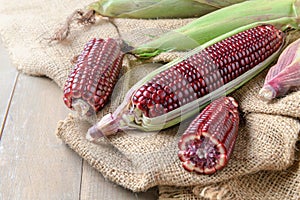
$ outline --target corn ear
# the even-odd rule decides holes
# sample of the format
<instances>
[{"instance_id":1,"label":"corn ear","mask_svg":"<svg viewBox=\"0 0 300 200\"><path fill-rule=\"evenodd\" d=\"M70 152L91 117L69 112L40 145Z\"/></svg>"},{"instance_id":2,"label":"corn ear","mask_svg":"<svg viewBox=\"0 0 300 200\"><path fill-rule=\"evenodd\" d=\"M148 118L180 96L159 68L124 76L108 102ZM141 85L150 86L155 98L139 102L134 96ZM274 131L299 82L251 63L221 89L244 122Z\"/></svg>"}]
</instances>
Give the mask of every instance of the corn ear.
<instances>
[{"instance_id":1,"label":"corn ear","mask_svg":"<svg viewBox=\"0 0 300 200\"><path fill-rule=\"evenodd\" d=\"M100 0L89 5L89 9L95 10L98 13L103 16L118 18L177 18L196 17L201 16L208 13L218 9L224 7L237 3L241 2L246 0L229 0L227 1L215 0L154 0Z\"/></svg>"},{"instance_id":2,"label":"corn ear","mask_svg":"<svg viewBox=\"0 0 300 200\"><path fill-rule=\"evenodd\" d=\"M215 42L221 39L220 37L210 41L190 52L184 58L175 60L155 70L139 81L129 90L120 106L112 113L105 115L99 122L89 129L87 137L90 141L106 135L110 135L122 130L132 129L136 128L145 131L155 131L170 127L196 114L199 110L203 108L212 100L228 94L236 89L255 76L271 63L278 55L284 43L284 33L271 25L263 25L249 30L228 33L231 37L222 36L222 42Z\"/></svg>"},{"instance_id":3,"label":"corn ear","mask_svg":"<svg viewBox=\"0 0 300 200\"><path fill-rule=\"evenodd\" d=\"M134 54L140 57L148 58L159 54L159 53L173 50L184 51L196 48L196 47L240 27L243 30L254 27L260 24L271 24L282 30L291 27L297 29L299 28L300 0L254 0L252 1L247 1L223 8L203 16L184 26L173 31L168 32L151 41L136 47L133 51Z\"/></svg>"}]
</instances>

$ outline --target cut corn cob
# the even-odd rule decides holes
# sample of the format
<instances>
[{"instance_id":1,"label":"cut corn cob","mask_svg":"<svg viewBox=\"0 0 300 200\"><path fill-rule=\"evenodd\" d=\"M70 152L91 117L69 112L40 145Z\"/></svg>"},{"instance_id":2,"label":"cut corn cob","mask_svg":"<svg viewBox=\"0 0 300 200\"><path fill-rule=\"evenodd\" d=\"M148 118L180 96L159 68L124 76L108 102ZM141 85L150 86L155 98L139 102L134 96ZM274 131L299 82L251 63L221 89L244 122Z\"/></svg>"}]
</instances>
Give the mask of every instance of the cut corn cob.
<instances>
[{"instance_id":1,"label":"cut corn cob","mask_svg":"<svg viewBox=\"0 0 300 200\"><path fill-rule=\"evenodd\" d=\"M229 0L225 1L217 0L193 0L195 1L187 0L133 0L100 0L89 5L89 9L95 10L99 14L103 16L111 17L116 18L155 18L176 18L195 17L200 16L218 9L224 7L237 3L241 2L246 0Z\"/></svg>"},{"instance_id":2,"label":"cut corn cob","mask_svg":"<svg viewBox=\"0 0 300 200\"><path fill-rule=\"evenodd\" d=\"M91 115L100 110L108 100L112 92L121 68L122 59L124 54L121 50L121 45L119 41L110 38L106 40L102 39L96 39L94 38L86 44L83 51L79 57L75 66L71 72L65 84L64 91L64 102L69 108L74 109L81 115Z\"/></svg>"},{"instance_id":3,"label":"cut corn cob","mask_svg":"<svg viewBox=\"0 0 300 200\"><path fill-rule=\"evenodd\" d=\"M136 47L132 52L137 56L147 58L154 56L160 53L172 50L183 51L192 49L224 34L228 36L228 32L240 28L244 30L263 24L271 24L284 31L288 27L292 27L298 30L299 26L300 0L254 0L252 1L247 1L223 8L203 16L184 26L164 34L151 41Z\"/></svg>"},{"instance_id":4,"label":"cut corn cob","mask_svg":"<svg viewBox=\"0 0 300 200\"><path fill-rule=\"evenodd\" d=\"M239 122L238 104L233 97L223 97L214 101L205 108L193 121L182 136L178 144L179 150L178 155L182 163L183 168L190 172L195 171L193 172L204 174L211 174L225 167L233 150L236 138L237 138Z\"/></svg>"},{"instance_id":5,"label":"cut corn cob","mask_svg":"<svg viewBox=\"0 0 300 200\"><path fill-rule=\"evenodd\" d=\"M210 100L228 93L240 86L258 73L272 61L278 53L284 41L284 36L282 32L271 25L262 25L251 29L241 32L222 41L211 45L207 44L203 49L198 48L182 60L178 60L170 63L153 72L133 86L126 96L124 101L113 114L108 114L99 122L90 129L87 136L91 140L105 135L109 135L115 133L119 130L124 130L130 128L138 128L146 131L157 130L171 126L193 115L202 107L207 104Z\"/></svg>"}]
</instances>

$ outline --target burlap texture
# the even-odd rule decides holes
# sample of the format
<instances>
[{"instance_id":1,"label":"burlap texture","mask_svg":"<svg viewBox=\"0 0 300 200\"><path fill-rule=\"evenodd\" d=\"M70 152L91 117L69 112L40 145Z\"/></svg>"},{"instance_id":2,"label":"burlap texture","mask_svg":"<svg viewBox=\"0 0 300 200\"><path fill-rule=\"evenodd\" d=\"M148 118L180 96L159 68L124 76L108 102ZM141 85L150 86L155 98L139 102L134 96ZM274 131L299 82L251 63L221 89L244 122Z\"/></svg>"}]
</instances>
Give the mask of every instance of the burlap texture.
<instances>
[{"instance_id":1,"label":"burlap texture","mask_svg":"<svg viewBox=\"0 0 300 200\"><path fill-rule=\"evenodd\" d=\"M177 141L187 125L188 121L181 123L180 125L158 133L143 133L136 131L122 133L104 140L99 144L91 143L85 140L85 134L90 124L71 115L59 123L56 134L77 153L87 161L108 179L133 191L143 191L157 185L182 186L196 186L194 192L210 185L213 189L218 183L225 184L228 189L227 181L232 180L235 185L230 187L228 195L236 193L236 198L243 199L243 192L247 193L243 184L249 180L253 182L263 180L286 180L282 175L290 170L295 164L295 144L298 139L300 127L298 120L300 116L300 92L293 92L285 97L268 104L259 100L257 95L266 72L265 72L233 94L239 102L243 115L243 119L234 152L228 166L223 170L211 176L197 175L189 173L181 168L177 155ZM0 0L0 33L4 43L10 53L14 65L21 71L28 74L40 76L46 76L52 79L62 88L71 67L70 60L82 50L84 44L92 37L117 37L116 29L104 19L98 20L94 26L83 27L74 25L69 38L62 43L49 43L45 38L51 37L53 31L74 9L81 8L92 1L87 0L81 1L70 1L28 0L21 3L15 0L9 1ZM140 65L130 62L131 57L127 57L124 62L123 77L117 85L111 101L99 114L99 118L106 113L114 110L120 103L123 97L132 84L158 66L154 65ZM193 19L177 20L138 20L118 19L114 21L125 36L144 29L166 30L176 28L189 22ZM277 194L284 195L287 187L294 194L299 194L299 187L295 184L289 184L299 182L299 172L298 167L286 181L280 181L281 187L275 187ZM169 61L178 55L172 54L163 54L153 60L158 61ZM188 195L185 199L193 199L193 188L181 190ZM258 194L258 199L263 199L262 190L258 190L254 184L249 184ZM135 43L143 42L144 38L137 35ZM249 195L252 189L247 188ZM280 200L286 196L278 196ZM278 171L288 169L287 171Z\"/></svg>"},{"instance_id":2,"label":"burlap texture","mask_svg":"<svg viewBox=\"0 0 300 200\"><path fill-rule=\"evenodd\" d=\"M177 126L157 133L142 133L138 131L131 131L123 132L115 136L109 137L107 141L103 140L100 144L95 144L88 142L85 138L85 134L90 124L71 115L59 124L57 133L60 138L98 170L108 179L134 191L142 191L157 185L188 186L193 186L198 185L198 187L220 182L233 178L263 170L284 170L293 164L295 146L300 128L299 120L291 117L286 110L286 116L251 112L244 114L234 151L227 167L221 171L211 176L191 174L182 169L180 162L177 157L177 142L180 136L187 126L189 122L184 122ZM113 95L112 101L109 108L112 109L118 105L122 99L121 96L126 94L124 92L126 84L129 88L130 86L126 80L132 80L142 72L147 74L147 70L151 70L151 65L139 66L136 72L121 80L115 89L116 96ZM254 79L244 87L233 94L239 98L241 106L248 103L243 101L241 96L248 95L253 99L257 98L257 92L247 89L254 87L264 77L264 73ZM297 97L300 98L300 91L297 91ZM273 104L265 106L275 106Z\"/></svg>"},{"instance_id":3,"label":"burlap texture","mask_svg":"<svg viewBox=\"0 0 300 200\"><path fill-rule=\"evenodd\" d=\"M235 199L245 199L250 200L255 199L275 200L282 199L295 200L300 198L300 164L299 160L300 156L300 150L299 152L300 142L297 146L296 157L297 161L292 166L285 170L279 171L261 171L256 173L230 179L223 182L203 187L202 186L190 187L181 187L159 186L159 200L193 200L216 199L228 200Z\"/></svg>"},{"instance_id":4,"label":"burlap texture","mask_svg":"<svg viewBox=\"0 0 300 200\"><path fill-rule=\"evenodd\" d=\"M61 43L49 43L49 38L53 36L55 31L66 19L74 10L83 8L94 0L71 1L47 0L27 0L22 2L15 0L10 1L0 0L0 31L4 45L8 48L14 65L21 71L27 74L39 76L46 76L52 79L62 88L70 69L71 65L70 60L81 52L85 43L92 38L103 38L112 37L117 38L118 34L116 28L106 19L98 19L94 25L84 27L73 22L71 28L71 32L67 40ZM168 19L164 20L143 20L133 19L129 20L119 19L115 19L114 21L125 39L129 39L134 45L143 42L147 39L144 34L139 34L140 31L150 31L154 34L159 34L184 25L193 19L173 20Z\"/></svg>"}]
</instances>

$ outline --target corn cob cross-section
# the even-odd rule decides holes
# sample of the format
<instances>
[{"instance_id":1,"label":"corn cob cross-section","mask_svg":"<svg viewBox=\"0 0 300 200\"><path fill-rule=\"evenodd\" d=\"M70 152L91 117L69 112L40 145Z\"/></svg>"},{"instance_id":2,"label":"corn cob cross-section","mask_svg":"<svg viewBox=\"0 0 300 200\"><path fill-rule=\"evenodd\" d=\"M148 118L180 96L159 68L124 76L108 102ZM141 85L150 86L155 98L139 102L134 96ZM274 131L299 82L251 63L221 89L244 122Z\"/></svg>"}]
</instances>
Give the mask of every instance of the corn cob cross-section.
<instances>
[{"instance_id":1,"label":"corn cob cross-section","mask_svg":"<svg viewBox=\"0 0 300 200\"><path fill-rule=\"evenodd\" d=\"M129 128L136 128L147 131L158 130L169 127L193 115L213 98L219 97L232 91L256 75L272 61L278 53L284 41L284 34L272 25L261 25L256 27L240 32L230 37L193 53L181 60L170 63L164 66L143 79L134 86L131 89L127 94L124 101L114 113L105 116L95 125L88 132L87 138L91 140L95 139L104 135L109 135L115 133L119 130L125 130Z\"/></svg>"},{"instance_id":2,"label":"corn cob cross-section","mask_svg":"<svg viewBox=\"0 0 300 200\"><path fill-rule=\"evenodd\" d=\"M233 97L223 97L214 101L209 105L196 117L182 136L178 144L179 150L178 155L182 163L183 168L187 170L187 171L206 174L211 174L225 167L232 152L238 132L239 120L238 104Z\"/></svg>"},{"instance_id":3,"label":"corn cob cross-section","mask_svg":"<svg viewBox=\"0 0 300 200\"><path fill-rule=\"evenodd\" d=\"M85 114L90 115L100 110L105 104L107 102L117 80L122 64L122 59L124 54L121 50L121 45L119 41L111 38L105 39L96 39L94 38L86 44L83 51L79 57L75 66L71 72L65 84L64 91L64 102L69 108L74 109L81 115Z\"/></svg>"}]
</instances>

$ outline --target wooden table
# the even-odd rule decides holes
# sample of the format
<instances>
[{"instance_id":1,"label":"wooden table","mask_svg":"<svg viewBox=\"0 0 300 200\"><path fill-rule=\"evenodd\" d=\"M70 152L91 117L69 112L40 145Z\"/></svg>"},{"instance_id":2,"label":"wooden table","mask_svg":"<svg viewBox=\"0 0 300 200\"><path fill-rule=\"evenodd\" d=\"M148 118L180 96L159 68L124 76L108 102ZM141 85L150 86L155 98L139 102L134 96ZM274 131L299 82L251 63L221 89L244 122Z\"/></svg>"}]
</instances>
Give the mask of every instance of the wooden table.
<instances>
[{"instance_id":1,"label":"wooden table","mask_svg":"<svg viewBox=\"0 0 300 200\"><path fill-rule=\"evenodd\" d=\"M32 200L57 199L62 200L90 199L113 200L152 200L157 199L157 189L155 188L143 193L133 193L104 179L103 176L91 167L81 158L58 139L55 135L55 129L58 121L65 118L69 112L63 103L62 98L62 92L54 82L46 78L28 76L20 73L13 67L8 58L8 55L0 41L0 120L1 130L0 135L1 139L0 144L0 200L23 200L28 199Z\"/></svg>"}]
</instances>

